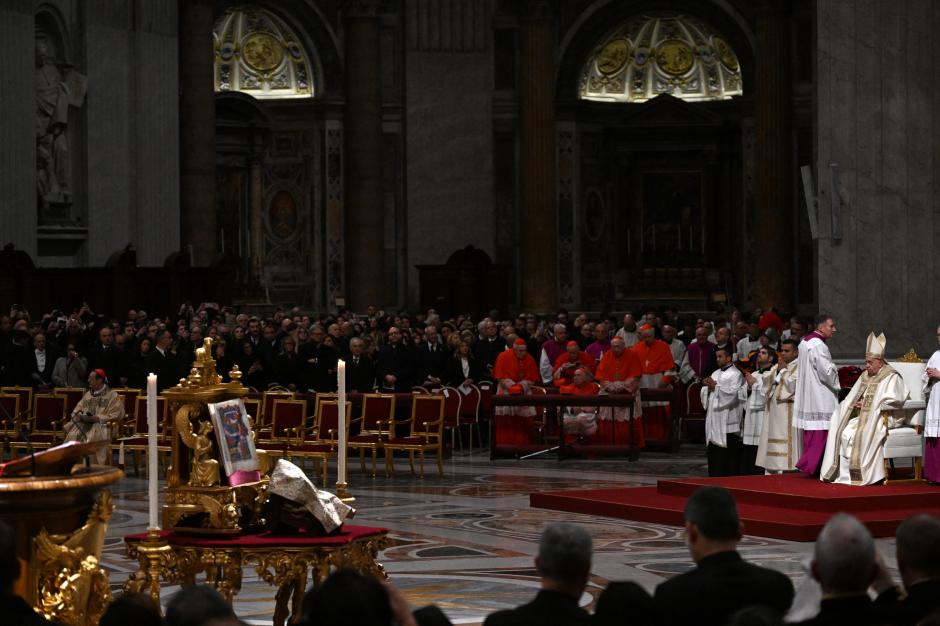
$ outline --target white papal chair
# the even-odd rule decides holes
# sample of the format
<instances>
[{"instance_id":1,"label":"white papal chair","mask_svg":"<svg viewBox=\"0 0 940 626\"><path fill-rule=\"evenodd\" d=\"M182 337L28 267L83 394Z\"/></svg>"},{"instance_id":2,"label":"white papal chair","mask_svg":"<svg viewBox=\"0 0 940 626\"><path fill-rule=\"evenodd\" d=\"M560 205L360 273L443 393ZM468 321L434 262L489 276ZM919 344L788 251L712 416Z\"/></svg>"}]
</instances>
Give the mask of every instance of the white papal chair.
<instances>
[{"instance_id":1,"label":"white papal chair","mask_svg":"<svg viewBox=\"0 0 940 626\"><path fill-rule=\"evenodd\" d=\"M922 377L925 370L925 364L911 351L900 359L889 363L902 377L910 392L909 398L901 408L893 411L896 419L903 419L905 425L890 429L884 447L885 483L902 481L891 479L893 459L912 459L913 467L913 481L923 481L923 457L924 443L923 430L926 404Z\"/></svg>"}]
</instances>

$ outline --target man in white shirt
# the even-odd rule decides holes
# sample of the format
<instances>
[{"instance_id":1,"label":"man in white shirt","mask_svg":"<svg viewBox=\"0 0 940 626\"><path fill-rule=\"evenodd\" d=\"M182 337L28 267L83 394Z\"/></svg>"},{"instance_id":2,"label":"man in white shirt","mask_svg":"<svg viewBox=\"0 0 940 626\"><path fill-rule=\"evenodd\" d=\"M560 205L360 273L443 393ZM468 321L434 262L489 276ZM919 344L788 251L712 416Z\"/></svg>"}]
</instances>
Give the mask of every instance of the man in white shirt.
<instances>
[{"instance_id":1,"label":"man in white shirt","mask_svg":"<svg viewBox=\"0 0 940 626\"><path fill-rule=\"evenodd\" d=\"M740 469L741 439L741 424L747 396L747 387L743 375L733 364L733 353L726 348L719 348L714 355L719 369L703 380L701 395L702 404L706 407L706 433L708 469L709 476L725 476L736 475Z\"/></svg>"}]
</instances>

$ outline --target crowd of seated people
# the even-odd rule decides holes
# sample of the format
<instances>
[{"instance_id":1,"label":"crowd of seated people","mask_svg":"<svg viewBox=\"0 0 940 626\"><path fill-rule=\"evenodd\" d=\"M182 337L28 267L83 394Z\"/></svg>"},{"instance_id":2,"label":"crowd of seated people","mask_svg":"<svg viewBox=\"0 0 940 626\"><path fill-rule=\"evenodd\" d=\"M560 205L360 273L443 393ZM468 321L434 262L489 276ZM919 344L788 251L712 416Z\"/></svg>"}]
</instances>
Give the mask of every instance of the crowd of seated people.
<instances>
[{"instance_id":1,"label":"crowd of seated people","mask_svg":"<svg viewBox=\"0 0 940 626\"><path fill-rule=\"evenodd\" d=\"M601 591L595 585L589 594L593 553L592 538L585 528L569 523L549 524L541 535L534 564L541 585L533 600L515 608L493 612L485 618L484 626L523 625L542 626L590 624L656 626L777 626L786 622L810 626L930 626L940 623L940 517L922 513L906 519L896 530L896 548L899 582L893 579L868 529L856 517L843 513L834 515L824 526L813 547L808 577L800 584L816 590L797 594L788 575L747 561L737 548L744 532L733 496L721 487L704 487L695 492L685 504L685 533L693 568L659 583L651 593L632 580L612 581ZM360 626L438 626L452 623L443 611L434 605L414 610L394 584L349 570L338 570L305 594L300 623L309 626L349 624ZM236 626L243 624L218 592L207 586L182 587L169 601L162 623L159 609L147 595L121 594L110 604L100 622L101 626L132 624L143 626ZM12 592L19 570L12 529L0 523L0 605L5 623L14 626L40 626L47 623ZM585 609L594 598L592 613ZM444 588L437 593L446 599Z\"/></svg>"},{"instance_id":2,"label":"crowd of seated people","mask_svg":"<svg viewBox=\"0 0 940 626\"><path fill-rule=\"evenodd\" d=\"M508 319L495 312L479 320L461 314L445 320L433 310L410 315L404 312L389 313L371 306L361 314L344 310L334 314L308 314L296 309L280 309L263 318L207 302L195 308L187 302L171 315L152 315L143 310L130 310L122 315L96 313L87 303L73 311L56 310L35 315L16 305L0 318L0 385L42 389L85 386L89 371L104 369L111 387L144 388L147 373L157 373L160 390L173 385L188 372L196 350L206 336L214 339L213 355L223 379L238 365L244 384L259 391L275 386L304 391L335 391L337 359L352 363L347 385L353 390L409 391L416 385L456 385L490 379L497 356L520 338L538 365L542 379L533 383L552 385L558 358L574 347L578 360L591 372L610 347L610 339L620 336L629 350L641 343L642 329L648 328L668 346L681 381L704 380L715 368L714 351L717 346L729 346L740 368L753 369L759 348L766 345L778 350L782 339L801 336L807 324L793 317L786 328L775 310L744 313L729 307L704 318L678 314L674 308L619 317L603 313L594 320L583 314L571 319L564 309L552 317L521 313Z\"/></svg>"}]
</instances>

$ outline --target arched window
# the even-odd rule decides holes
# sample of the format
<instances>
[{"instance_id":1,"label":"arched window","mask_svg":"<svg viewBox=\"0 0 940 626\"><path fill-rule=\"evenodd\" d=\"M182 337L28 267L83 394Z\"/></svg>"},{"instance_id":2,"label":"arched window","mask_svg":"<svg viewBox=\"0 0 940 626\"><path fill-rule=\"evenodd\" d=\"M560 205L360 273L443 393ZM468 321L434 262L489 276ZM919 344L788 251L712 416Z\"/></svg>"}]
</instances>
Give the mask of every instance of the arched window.
<instances>
[{"instance_id":1,"label":"arched window","mask_svg":"<svg viewBox=\"0 0 940 626\"><path fill-rule=\"evenodd\" d=\"M582 71L579 87L581 100L641 103L664 93L689 101L723 100L742 94L741 70L737 57L727 41L709 26L694 17L674 13L659 13L633 17L603 39L591 54Z\"/></svg>"},{"instance_id":2,"label":"arched window","mask_svg":"<svg viewBox=\"0 0 940 626\"><path fill-rule=\"evenodd\" d=\"M314 93L309 56L297 37L283 21L268 11L254 5L241 5L227 10L216 22L214 29L215 51L215 91L239 91L261 99L313 97Z\"/></svg>"}]
</instances>

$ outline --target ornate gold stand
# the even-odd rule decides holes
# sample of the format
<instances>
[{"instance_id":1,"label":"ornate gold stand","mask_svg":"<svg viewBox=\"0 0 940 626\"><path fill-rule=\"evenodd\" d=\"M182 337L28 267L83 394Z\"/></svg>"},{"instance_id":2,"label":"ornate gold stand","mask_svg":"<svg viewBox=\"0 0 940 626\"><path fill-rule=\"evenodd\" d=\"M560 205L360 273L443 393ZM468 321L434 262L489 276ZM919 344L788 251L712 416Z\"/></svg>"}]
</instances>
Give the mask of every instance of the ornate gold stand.
<instances>
[{"instance_id":1,"label":"ornate gold stand","mask_svg":"<svg viewBox=\"0 0 940 626\"><path fill-rule=\"evenodd\" d=\"M65 476L0 479L0 520L12 526L16 535L18 555L24 567L17 590L40 614L65 626L92 626L97 624L111 598L108 574L99 564L108 524L114 509L110 491L104 487L123 478L123 471L110 467L93 466Z\"/></svg>"},{"instance_id":2,"label":"ornate gold stand","mask_svg":"<svg viewBox=\"0 0 940 626\"><path fill-rule=\"evenodd\" d=\"M248 545L239 540L167 537L152 534L139 538L125 538L128 557L139 562L139 567L124 586L124 591L149 592L159 603L161 579L168 584L195 584L198 574L205 573L206 584L213 586L231 602L241 589L243 568L253 568L259 578L276 587L273 624L281 626L289 620L294 624L300 619L304 592L309 582L317 584L327 577L331 567L347 567L386 578L385 570L376 560L378 552L387 546L387 537L383 532L351 540L347 544L319 545L303 545L303 539L285 538L281 545Z\"/></svg>"},{"instance_id":3,"label":"ornate gold stand","mask_svg":"<svg viewBox=\"0 0 940 626\"><path fill-rule=\"evenodd\" d=\"M163 524L165 528L188 533L213 535L241 533L250 526L260 522L261 508L266 498L268 479L234 486L224 485L220 475L220 459L208 407L212 403L244 397L249 391L240 383L241 373L236 366L230 374L231 382L222 383L216 371L215 362L211 356L212 339L206 337L203 347L198 348L191 372L174 387L164 391L175 432L172 444L172 464L168 470L166 502L163 512Z\"/></svg>"}]
</instances>

